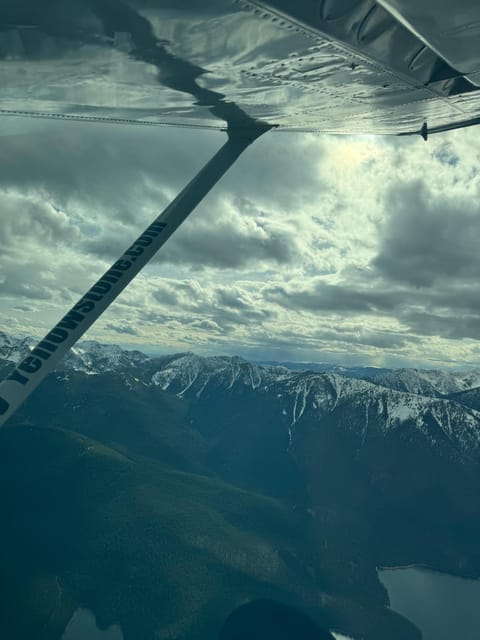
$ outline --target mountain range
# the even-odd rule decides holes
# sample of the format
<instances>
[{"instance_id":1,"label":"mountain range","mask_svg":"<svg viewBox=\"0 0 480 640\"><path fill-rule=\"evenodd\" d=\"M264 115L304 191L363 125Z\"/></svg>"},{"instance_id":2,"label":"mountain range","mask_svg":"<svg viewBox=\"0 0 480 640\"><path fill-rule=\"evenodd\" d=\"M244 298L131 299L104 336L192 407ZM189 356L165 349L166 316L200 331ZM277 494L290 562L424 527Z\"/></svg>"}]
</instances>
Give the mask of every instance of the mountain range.
<instances>
[{"instance_id":1,"label":"mountain range","mask_svg":"<svg viewBox=\"0 0 480 640\"><path fill-rule=\"evenodd\" d=\"M169 562L152 548L139 524L135 535L155 558L154 567L192 562L200 591L210 596L185 618L185 594L196 592L180 569L173 580L180 594L174 604L187 623L171 637L204 639L233 605L256 595L292 599L333 628L358 638L419 638L417 629L388 609L388 597L376 574L377 567L417 563L462 576L480 576L480 508L478 501L480 478L480 372L335 367L327 365L256 364L237 357L201 357L188 353L157 357L91 341L78 344L30 398L0 435L0 459L7 486L18 486L28 505L40 503L58 530L58 519L38 493L35 478L59 448L66 451L61 474L81 476L89 487L97 516L108 501L112 521L102 520L104 545L121 525L125 505L95 485L95 474L110 487L130 477L121 490L126 504L134 505L139 485L152 497L153 513L141 509L147 527L164 531L164 517L171 523ZM138 636L138 611L103 601L94 583L104 584L112 566L94 579L98 566L88 563L90 574L79 581L78 569L43 567L41 577L55 594L56 575L72 603L89 606L106 625L120 621L126 637L168 637L174 622L162 626L153 606L142 619L150 622ZM0 375L7 372L34 342L0 333ZM28 540L27 516L5 497L12 529L2 528L10 549L14 540ZM223 583L233 587L221 597L202 568L201 553L209 555ZM113 562L146 564L118 541ZM94 474L78 468L78 449L92 452ZM146 581L150 589L136 588L142 599L160 597L153 575ZM163 494L166 474L182 487L172 503L172 492ZM55 609L58 631L72 608ZM221 522L216 543L205 522ZM82 541L98 555L97 541L85 536ZM260 565L258 548L263 548L264 574L251 568ZM187 529L201 531L184 537L185 512L190 513ZM40 577L28 577L30 599ZM84 520L93 517L79 495ZM219 601L218 616L212 616L209 603ZM247 560L240 565L231 559L242 553ZM34 496L25 491L26 473ZM212 493L226 496L219 502L212 501ZM205 540L199 551L198 538ZM240 500L242 507L230 507Z\"/></svg>"}]
</instances>

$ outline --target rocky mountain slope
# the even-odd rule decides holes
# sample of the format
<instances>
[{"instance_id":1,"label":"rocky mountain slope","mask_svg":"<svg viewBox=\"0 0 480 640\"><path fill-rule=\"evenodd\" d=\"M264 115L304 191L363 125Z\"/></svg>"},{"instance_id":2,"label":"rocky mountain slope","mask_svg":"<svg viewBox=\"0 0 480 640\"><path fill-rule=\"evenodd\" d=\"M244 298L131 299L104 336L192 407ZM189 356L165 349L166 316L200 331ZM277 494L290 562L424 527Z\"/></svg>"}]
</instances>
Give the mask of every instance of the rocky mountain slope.
<instances>
[{"instance_id":1,"label":"rocky mountain slope","mask_svg":"<svg viewBox=\"0 0 480 640\"><path fill-rule=\"evenodd\" d=\"M358 368L349 376L349 368L343 368L343 375L330 372L294 371L283 366L257 365L237 357L218 357L202 358L191 353L160 357L150 357L138 351L126 351L115 345L105 345L92 341L85 341L73 349L58 368L57 377L77 373L96 375L111 373L120 378L126 387L156 387L174 396L196 402L216 394L229 396L247 394L275 408L288 441L287 448L293 444L298 425L307 419L320 421L334 412L350 407L356 414L354 434L360 449L372 430L385 434L406 425L422 433L433 446L441 447L453 455L476 459L480 454L480 414L473 399L480 377L480 372L449 373L412 369L382 370L377 374L370 373L368 379L357 378ZM0 332L0 358L5 369L27 352L33 341L27 338L16 339Z\"/></svg>"}]
</instances>

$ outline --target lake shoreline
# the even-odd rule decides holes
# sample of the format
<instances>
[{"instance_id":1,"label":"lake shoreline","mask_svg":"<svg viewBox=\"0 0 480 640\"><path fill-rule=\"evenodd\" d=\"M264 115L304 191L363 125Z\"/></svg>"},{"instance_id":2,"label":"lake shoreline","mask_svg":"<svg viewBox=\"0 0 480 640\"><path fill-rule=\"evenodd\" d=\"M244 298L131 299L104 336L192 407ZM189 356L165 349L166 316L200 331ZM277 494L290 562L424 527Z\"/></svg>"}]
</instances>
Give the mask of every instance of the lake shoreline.
<instances>
[{"instance_id":1,"label":"lake shoreline","mask_svg":"<svg viewBox=\"0 0 480 640\"><path fill-rule=\"evenodd\" d=\"M480 580L480 574L466 573L462 573L456 572L452 569L447 570L445 569L436 568L430 565L422 563L409 563L411 564L399 565L379 565L375 567L377 574L381 571L385 571L389 570L394 571L412 569L420 569L424 571L469 580Z\"/></svg>"},{"instance_id":2,"label":"lake shoreline","mask_svg":"<svg viewBox=\"0 0 480 640\"><path fill-rule=\"evenodd\" d=\"M477 606L480 599L480 580L476 578L468 578L434 570L429 567L422 567L418 565L412 565L408 567L390 567L377 570L379 579L387 591L390 603L390 609L404 617L416 626L421 632L424 640L449 640L453 637L460 637L464 640L477 640L480 623L480 611Z\"/></svg>"}]
</instances>

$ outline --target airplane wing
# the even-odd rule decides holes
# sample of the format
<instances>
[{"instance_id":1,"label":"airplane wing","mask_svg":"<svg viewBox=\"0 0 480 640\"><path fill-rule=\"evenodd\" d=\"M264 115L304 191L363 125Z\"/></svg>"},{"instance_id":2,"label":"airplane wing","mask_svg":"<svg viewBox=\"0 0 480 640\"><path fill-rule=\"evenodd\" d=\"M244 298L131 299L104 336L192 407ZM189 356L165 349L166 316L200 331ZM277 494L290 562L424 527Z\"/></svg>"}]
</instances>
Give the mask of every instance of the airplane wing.
<instances>
[{"instance_id":1,"label":"airplane wing","mask_svg":"<svg viewBox=\"0 0 480 640\"><path fill-rule=\"evenodd\" d=\"M480 55L478 45L480 25L480 5L474 0L379 0L181 0L2 0L0 12L0 113L81 120L221 128L226 124L225 105L233 105L253 120L263 120L282 129L339 133L422 134L475 124L480 121Z\"/></svg>"}]
</instances>

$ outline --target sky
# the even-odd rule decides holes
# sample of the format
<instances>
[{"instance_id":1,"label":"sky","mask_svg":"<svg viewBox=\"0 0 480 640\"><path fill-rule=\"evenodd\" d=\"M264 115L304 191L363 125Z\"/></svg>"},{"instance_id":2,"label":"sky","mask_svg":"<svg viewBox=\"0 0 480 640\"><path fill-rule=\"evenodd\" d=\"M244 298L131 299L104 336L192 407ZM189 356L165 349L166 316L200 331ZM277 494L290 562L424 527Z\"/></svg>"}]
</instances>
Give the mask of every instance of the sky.
<instances>
[{"instance_id":1,"label":"sky","mask_svg":"<svg viewBox=\"0 0 480 640\"><path fill-rule=\"evenodd\" d=\"M236 354L254 360L300 361L397 367L456 368L480 365L480 215L480 127L431 136L426 144L420 137L333 136L280 131L267 133L250 147L138 277L84 337L154 353L190 351L203 355ZM216 131L38 120L0 116L0 247L0 331L42 337L122 253L225 141L225 134Z\"/></svg>"}]
</instances>

